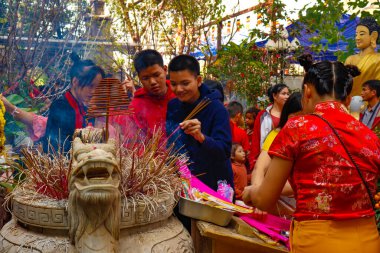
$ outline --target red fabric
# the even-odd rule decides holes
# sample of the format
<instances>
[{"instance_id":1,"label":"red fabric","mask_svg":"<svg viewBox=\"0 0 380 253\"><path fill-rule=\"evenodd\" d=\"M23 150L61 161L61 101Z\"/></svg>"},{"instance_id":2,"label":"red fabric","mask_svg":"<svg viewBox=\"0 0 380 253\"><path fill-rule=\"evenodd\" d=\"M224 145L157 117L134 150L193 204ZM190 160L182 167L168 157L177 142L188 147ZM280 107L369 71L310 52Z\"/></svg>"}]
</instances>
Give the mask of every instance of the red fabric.
<instances>
[{"instance_id":1,"label":"red fabric","mask_svg":"<svg viewBox=\"0 0 380 253\"><path fill-rule=\"evenodd\" d=\"M292 117L277 136L270 148L269 154L284 159L294 161L290 182L294 190L297 203L294 217L298 220L327 219L339 220L373 216L374 212L368 195L361 178L333 131L323 120L311 115ZM361 170L373 193L375 193L377 180L379 175L380 161L380 145L379 140L375 134L363 124L354 118L346 112L344 106L336 102L324 102L316 105L315 112L321 115L332 124L337 131Z\"/></svg>"},{"instance_id":2,"label":"red fabric","mask_svg":"<svg viewBox=\"0 0 380 253\"><path fill-rule=\"evenodd\" d=\"M273 124L273 129L277 128L278 124L279 126L280 118L272 115L271 115L272 120Z\"/></svg>"},{"instance_id":3,"label":"red fabric","mask_svg":"<svg viewBox=\"0 0 380 253\"><path fill-rule=\"evenodd\" d=\"M142 130L144 135L151 136L155 128L156 129L161 128L164 134L165 132L165 128L167 105L169 101L175 97L175 96L170 87L170 83L171 82L167 81L167 87L168 87L166 95L163 97L158 97L149 95L147 91L143 88L136 91L132 100L129 106L129 110L133 111L131 115L125 115L117 116L112 119L113 124L118 124L121 128L120 130L124 136L130 136L136 133L137 130Z\"/></svg>"},{"instance_id":4,"label":"red fabric","mask_svg":"<svg viewBox=\"0 0 380 253\"><path fill-rule=\"evenodd\" d=\"M248 152L250 149L249 141L246 131L241 128L237 126L237 124L230 120L231 133L232 137L232 141L233 143L237 143L241 145L243 147L244 151Z\"/></svg>"},{"instance_id":5,"label":"red fabric","mask_svg":"<svg viewBox=\"0 0 380 253\"><path fill-rule=\"evenodd\" d=\"M236 199L242 199L242 194L244 189L247 185L247 173L246 168L244 164L241 164L232 162L233 178L235 190L235 195Z\"/></svg>"},{"instance_id":6,"label":"red fabric","mask_svg":"<svg viewBox=\"0 0 380 253\"><path fill-rule=\"evenodd\" d=\"M81 107L76 100L70 92L69 91L65 93L65 96L68 102L75 112L75 129L78 129L83 127L84 123L85 111L82 105Z\"/></svg>"},{"instance_id":7,"label":"red fabric","mask_svg":"<svg viewBox=\"0 0 380 253\"><path fill-rule=\"evenodd\" d=\"M250 170L251 172L261 151L260 147L261 129L260 130L261 123L261 119L262 115L266 112L265 110L261 110L258 114L255 121L252 135L251 136L251 148L249 154L249 158Z\"/></svg>"},{"instance_id":8,"label":"red fabric","mask_svg":"<svg viewBox=\"0 0 380 253\"><path fill-rule=\"evenodd\" d=\"M246 128L248 129L245 130L248 137L248 139L250 147L251 147L252 137L253 132L253 128L251 129Z\"/></svg>"}]
</instances>

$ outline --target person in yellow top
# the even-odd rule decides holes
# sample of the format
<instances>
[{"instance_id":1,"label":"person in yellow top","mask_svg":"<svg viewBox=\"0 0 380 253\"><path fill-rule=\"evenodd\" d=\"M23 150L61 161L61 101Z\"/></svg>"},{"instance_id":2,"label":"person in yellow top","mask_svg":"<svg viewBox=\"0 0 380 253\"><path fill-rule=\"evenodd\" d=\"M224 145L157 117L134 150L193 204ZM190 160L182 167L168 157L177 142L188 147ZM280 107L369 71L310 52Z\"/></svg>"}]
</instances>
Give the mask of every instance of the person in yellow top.
<instances>
[{"instance_id":1,"label":"person in yellow top","mask_svg":"<svg viewBox=\"0 0 380 253\"><path fill-rule=\"evenodd\" d=\"M302 113L302 107L301 100L302 96L300 92L293 92L289 97L285 103L281 113L280 122L277 128L273 129L267 136L264 142L259 156L253 170L251 180L251 184L254 186L261 185L264 178L267 170L271 161L271 157L269 156L268 151L272 143L282 127L284 126L289 118ZM287 183L284 188L282 192L282 196L293 196L293 191L289 183ZM277 210L272 210L271 212L279 215L282 214L286 214L284 208L277 206ZM286 205L293 205L290 203L286 203ZM260 211L255 210L256 214ZM292 202L289 198L290 202Z\"/></svg>"},{"instance_id":2,"label":"person in yellow top","mask_svg":"<svg viewBox=\"0 0 380 253\"><path fill-rule=\"evenodd\" d=\"M357 48L361 51L358 54L352 55L347 58L344 65L354 65L358 67L361 73L360 75L354 78L353 86L350 96L360 96L361 92L362 84L368 80L376 79L380 80L380 54L376 50L376 46L379 39L379 33L380 29L379 25L373 17L366 17L361 19L356 28L356 35L355 39Z\"/></svg>"}]
</instances>

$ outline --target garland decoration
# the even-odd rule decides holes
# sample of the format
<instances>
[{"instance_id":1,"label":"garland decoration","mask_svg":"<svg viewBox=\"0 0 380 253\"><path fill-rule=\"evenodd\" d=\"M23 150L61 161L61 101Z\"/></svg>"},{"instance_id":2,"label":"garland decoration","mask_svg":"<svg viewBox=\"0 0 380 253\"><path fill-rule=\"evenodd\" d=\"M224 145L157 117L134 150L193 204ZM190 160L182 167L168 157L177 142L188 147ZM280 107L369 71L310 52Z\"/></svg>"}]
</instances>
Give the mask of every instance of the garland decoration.
<instances>
[{"instance_id":1,"label":"garland decoration","mask_svg":"<svg viewBox=\"0 0 380 253\"><path fill-rule=\"evenodd\" d=\"M4 150L5 140L6 140L4 130L5 124L6 122L4 117L5 115L5 111L6 111L3 103L1 99L0 100L0 155L2 154ZM1 93L0 96L2 96Z\"/></svg>"}]
</instances>

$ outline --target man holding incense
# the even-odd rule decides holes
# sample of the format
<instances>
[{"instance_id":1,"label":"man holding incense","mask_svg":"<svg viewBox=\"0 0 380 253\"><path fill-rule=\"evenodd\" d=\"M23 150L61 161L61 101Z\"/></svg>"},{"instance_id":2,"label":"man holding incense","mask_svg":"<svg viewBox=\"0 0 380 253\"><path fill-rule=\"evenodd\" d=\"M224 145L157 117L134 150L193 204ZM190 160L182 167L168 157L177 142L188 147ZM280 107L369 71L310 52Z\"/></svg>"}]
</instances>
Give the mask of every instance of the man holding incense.
<instances>
[{"instance_id":1,"label":"man holding incense","mask_svg":"<svg viewBox=\"0 0 380 253\"><path fill-rule=\"evenodd\" d=\"M115 128L119 129L124 138L133 137L138 131L140 135L149 137L153 135L154 130L160 129L165 132L165 126L166 112L168 101L175 97L169 85L169 82L166 80L167 68L164 64L161 54L155 50L149 49L138 52L134 59L134 67L138 74L138 77L143 87L135 92L132 100L129 106L132 114L128 115L117 116L112 119L113 124Z\"/></svg>"},{"instance_id":2,"label":"man holding incense","mask_svg":"<svg viewBox=\"0 0 380 253\"><path fill-rule=\"evenodd\" d=\"M217 182L220 180L226 180L233 188L233 176L230 159L231 143L231 133L228 112L220 101L221 96L220 92L209 90L206 85L202 85L202 78L200 75L200 67L198 62L194 57L187 55L179 55L172 59L169 65L170 84L173 91L177 98L172 99L168 104L166 119L166 132L169 137L169 143L174 141L177 147L181 148L181 152L186 153L190 159L189 169L191 170L192 174L197 176L200 180L213 189L217 190Z\"/></svg>"}]
</instances>

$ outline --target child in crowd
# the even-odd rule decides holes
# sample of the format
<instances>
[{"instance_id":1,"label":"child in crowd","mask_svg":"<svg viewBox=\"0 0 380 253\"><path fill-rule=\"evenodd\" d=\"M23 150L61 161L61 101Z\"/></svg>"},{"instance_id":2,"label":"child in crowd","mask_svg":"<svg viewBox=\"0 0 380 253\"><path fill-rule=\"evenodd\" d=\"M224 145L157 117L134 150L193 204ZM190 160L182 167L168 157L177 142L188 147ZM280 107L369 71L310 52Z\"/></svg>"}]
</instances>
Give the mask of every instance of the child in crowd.
<instances>
[{"instance_id":1,"label":"child in crowd","mask_svg":"<svg viewBox=\"0 0 380 253\"><path fill-rule=\"evenodd\" d=\"M242 193L244 189L247 185L247 172L245 164L246 159L246 155L243 148L240 144L235 143L232 145L231 154L231 158L233 174L233 178L235 189L235 197L238 201L242 199Z\"/></svg>"},{"instance_id":2,"label":"child in crowd","mask_svg":"<svg viewBox=\"0 0 380 253\"><path fill-rule=\"evenodd\" d=\"M245 113L245 122L246 132L248 136L250 144L251 144L251 140L254 126L254 124L256 117L260 111L259 109L252 107L249 107Z\"/></svg>"},{"instance_id":3,"label":"child in crowd","mask_svg":"<svg viewBox=\"0 0 380 253\"><path fill-rule=\"evenodd\" d=\"M231 133L232 137L232 142L240 144L243 148L245 152L248 152L250 148L248 137L245 131L241 128L240 128L244 123L243 112L243 108L242 104L236 101L231 101L227 106L227 110L229 114L230 120Z\"/></svg>"}]
</instances>

